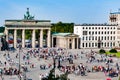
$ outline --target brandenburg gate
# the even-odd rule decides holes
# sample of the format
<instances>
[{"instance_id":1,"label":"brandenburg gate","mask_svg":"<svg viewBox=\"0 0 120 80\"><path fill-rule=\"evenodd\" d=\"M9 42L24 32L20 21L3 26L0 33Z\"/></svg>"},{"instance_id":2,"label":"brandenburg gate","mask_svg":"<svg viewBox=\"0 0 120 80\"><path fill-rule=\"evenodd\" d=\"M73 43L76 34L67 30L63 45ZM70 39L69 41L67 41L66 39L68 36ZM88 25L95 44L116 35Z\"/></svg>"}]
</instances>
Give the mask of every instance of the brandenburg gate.
<instances>
[{"instance_id":1,"label":"brandenburg gate","mask_svg":"<svg viewBox=\"0 0 120 80\"><path fill-rule=\"evenodd\" d=\"M43 47L43 31L46 30L47 32L47 37L46 41L47 43L47 47L51 47L51 25L50 20L35 20L33 15L32 17L29 12L29 8L27 8L27 11L25 15L24 14L24 19L20 20L5 20L5 28L6 40L8 41L9 34L9 30L13 30L14 31L13 36L14 36L13 41L14 39L13 43L14 41L14 48L16 48L18 43L17 42L17 31L21 30L22 31L21 33L22 35L21 42L22 40L21 44L23 49L25 46L25 32L26 30L30 30L32 31L31 33L32 37L31 41L32 40L31 44L33 49L34 48L35 48L36 41L35 43L36 39L36 32L35 34L36 30L39 30L39 47Z\"/></svg>"}]
</instances>

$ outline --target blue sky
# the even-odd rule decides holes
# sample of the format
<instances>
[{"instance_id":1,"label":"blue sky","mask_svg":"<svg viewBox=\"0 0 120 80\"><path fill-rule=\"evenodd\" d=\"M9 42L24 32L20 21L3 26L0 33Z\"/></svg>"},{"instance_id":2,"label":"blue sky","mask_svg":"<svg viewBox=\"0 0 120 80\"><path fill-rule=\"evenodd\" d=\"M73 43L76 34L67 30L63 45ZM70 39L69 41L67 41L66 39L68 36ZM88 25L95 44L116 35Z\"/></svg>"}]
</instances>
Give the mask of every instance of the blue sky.
<instances>
[{"instance_id":1,"label":"blue sky","mask_svg":"<svg viewBox=\"0 0 120 80\"><path fill-rule=\"evenodd\" d=\"M120 8L120 0L0 0L0 26L4 25L4 20L11 19L23 19L23 16L26 11L26 8L29 7L30 9L31 14L35 16L35 19L44 20L51 20L52 24L54 22L60 22L58 21L67 22L73 22L77 24L88 23L104 23L108 22L108 19L110 11L115 12Z\"/></svg>"}]
</instances>

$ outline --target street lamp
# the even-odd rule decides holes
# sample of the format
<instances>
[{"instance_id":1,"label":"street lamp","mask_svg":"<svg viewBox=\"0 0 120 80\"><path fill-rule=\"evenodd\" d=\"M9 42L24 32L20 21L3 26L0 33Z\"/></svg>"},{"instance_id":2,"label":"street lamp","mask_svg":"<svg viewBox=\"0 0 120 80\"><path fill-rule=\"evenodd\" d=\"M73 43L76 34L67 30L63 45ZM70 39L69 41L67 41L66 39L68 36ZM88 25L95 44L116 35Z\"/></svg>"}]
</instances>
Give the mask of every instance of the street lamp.
<instances>
[{"instance_id":1,"label":"street lamp","mask_svg":"<svg viewBox=\"0 0 120 80\"><path fill-rule=\"evenodd\" d=\"M56 62L55 56L53 54L53 67L54 73L54 77L55 79L55 74Z\"/></svg>"},{"instance_id":2,"label":"street lamp","mask_svg":"<svg viewBox=\"0 0 120 80\"><path fill-rule=\"evenodd\" d=\"M55 70L56 65L56 61L54 56L53 58L53 67Z\"/></svg>"},{"instance_id":3,"label":"street lamp","mask_svg":"<svg viewBox=\"0 0 120 80\"><path fill-rule=\"evenodd\" d=\"M20 55L21 45L19 43L19 74L20 80L21 80L20 71L21 71L20 68L21 68L20 65Z\"/></svg>"}]
</instances>

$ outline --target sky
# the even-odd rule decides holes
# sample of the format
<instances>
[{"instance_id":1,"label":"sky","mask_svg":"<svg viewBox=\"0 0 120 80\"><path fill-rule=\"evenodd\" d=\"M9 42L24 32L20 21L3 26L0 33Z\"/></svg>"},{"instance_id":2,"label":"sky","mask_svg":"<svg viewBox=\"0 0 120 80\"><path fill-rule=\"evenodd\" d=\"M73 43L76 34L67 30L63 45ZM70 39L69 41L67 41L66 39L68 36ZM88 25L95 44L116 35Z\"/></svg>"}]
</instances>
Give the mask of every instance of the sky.
<instances>
[{"instance_id":1,"label":"sky","mask_svg":"<svg viewBox=\"0 0 120 80\"><path fill-rule=\"evenodd\" d=\"M35 19L40 20L51 20L52 23L56 23L60 21L67 23L83 24L84 23L107 23L109 19L109 13L112 12L117 12L120 7L120 0L0 0L0 26L4 26L5 20L18 19L23 19L24 17L25 12L26 14L26 9L29 8L30 10L31 15L35 16Z\"/></svg>"}]
</instances>

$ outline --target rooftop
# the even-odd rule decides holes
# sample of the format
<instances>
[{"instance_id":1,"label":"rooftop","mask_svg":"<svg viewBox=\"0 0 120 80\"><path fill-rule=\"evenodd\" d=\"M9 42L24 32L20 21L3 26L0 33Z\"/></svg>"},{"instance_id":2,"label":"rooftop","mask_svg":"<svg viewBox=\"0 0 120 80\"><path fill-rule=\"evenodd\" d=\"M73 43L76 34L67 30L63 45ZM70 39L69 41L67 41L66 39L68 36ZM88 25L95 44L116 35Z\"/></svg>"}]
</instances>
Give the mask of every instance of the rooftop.
<instances>
[{"instance_id":1,"label":"rooftop","mask_svg":"<svg viewBox=\"0 0 120 80\"><path fill-rule=\"evenodd\" d=\"M85 23L83 24L75 24L75 26L117 26L119 24L106 24L108 23L100 24L91 24Z\"/></svg>"},{"instance_id":2,"label":"rooftop","mask_svg":"<svg viewBox=\"0 0 120 80\"><path fill-rule=\"evenodd\" d=\"M78 37L80 36L72 33L54 33L51 35L56 36L68 37Z\"/></svg>"},{"instance_id":3,"label":"rooftop","mask_svg":"<svg viewBox=\"0 0 120 80\"><path fill-rule=\"evenodd\" d=\"M120 12L111 12L113 13L109 13L112 14L120 14Z\"/></svg>"},{"instance_id":4,"label":"rooftop","mask_svg":"<svg viewBox=\"0 0 120 80\"><path fill-rule=\"evenodd\" d=\"M6 23L6 21L9 22L7 21L18 22L34 22L38 21L39 22L50 22L50 20L28 20L20 19L22 20L17 20L13 19L15 20L5 20Z\"/></svg>"},{"instance_id":5,"label":"rooftop","mask_svg":"<svg viewBox=\"0 0 120 80\"><path fill-rule=\"evenodd\" d=\"M65 36L70 34L72 33L54 33L51 35L56 36Z\"/></svg>"}]
</instances>

